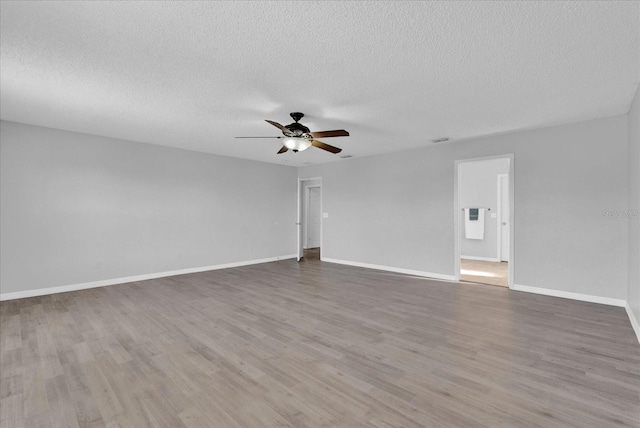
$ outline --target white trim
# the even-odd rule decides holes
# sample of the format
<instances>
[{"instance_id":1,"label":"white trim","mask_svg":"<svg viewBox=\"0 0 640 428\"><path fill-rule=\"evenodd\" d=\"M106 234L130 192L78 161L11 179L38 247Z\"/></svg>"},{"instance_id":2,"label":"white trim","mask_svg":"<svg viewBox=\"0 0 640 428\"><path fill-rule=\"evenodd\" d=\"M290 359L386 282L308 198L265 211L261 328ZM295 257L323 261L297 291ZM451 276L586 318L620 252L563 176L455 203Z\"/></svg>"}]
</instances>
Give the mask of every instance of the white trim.
<instances>
[{"instance_id":1,"label":"white trim","mask_svg":"<svg viewBox=\"0 0 640 428\"><path fill-rule=\"evenodd\" d=\"M500 259L496 258L484 257L473 256L469 256L461 255L460 257L461 259L474 260L482 261L495 262L501 262Z\"/></svg>"},{"instance_id":2,"label":"white trim","mask_svg":"<svg viewBox=\"0 0 640 428\"><path fill-rule=\"evenodd\" d=\"M502 178L507 178L507 185L509 185L509 174L497 174L497 209L496 207L497 215L497 253L496 251L498 261L503 261L502 252L502 227L501 229L502 221Z\"/></svg>"},{"instance_id":3,"label":"white trim","mask_svg":"<svg viewBox=\"0 0 640 428\"><path fill-rule=\"evenodd\" d=\"M616 299L598 296L562 291L558 290L535 287L514 284L511 288L516 291L520 291L525 292L550 296L595 303L613 306L622 307L626 307L626 301L621 299Z\"/></svg>"},{"instance_id":4,"label":"white trim","mask_svg":"<svg viewBox=\"0 0 640 428\"><path fill-rule=\"evenodd\" d=\"M299 177L297 180L297 198L296 196L297 204L296 231L296 244L297 242L296 256L298 263L301 259L303 242L302 244L301 208L302 203L301 198L301 191L302 181Z\"/></svg>"},{"instance_id":5,"label":"white trim","mask_svg":"<svg viewBox=\"0 0 640 428\"><path fill-rule=\"evenodd\" d=\"M346 265L392 272L424 277L436 279L452 281L456 279L453 275L449 275L401 268L365 263L327 258L321 258L321 261L326 262Z\"/></svg>"},{"instance_id":6,"label":"white trim","mask_svg":"<svg viewBox=\"0 0 640 428\"><path fill-rule=\"evenodd\" d=\"M635 333L639 343L640 343L640 325L628 303L626 301L624 306L630 321L632 327Z\"/></svg>"},{"instance_id":7,"label":"white trim","mask_svg":"<svg viewBox=\"0 0 640 428\"><path fill-rule=\"evenodd\" d=\"M497 203L496 207L497 233L497 248L496 255L498 260L502 260L502 232L501 228L502 218L502 197L501 178L506 174L497 174Z\"/></svg>"},{"instance_id":8,"label":"white trim","mask_svg":"<svg viewBox=\"0 0 640 428\"><path fill-rule=\"evenodd\" d=\"M125 277L95 281L77 284L49 287L9 293L0 293L0 301L18 299L81 290L134 282L165 277L194 273L223 269L265 263L288 259L296 258L296 254L237 262L201 267L191 268Z\"/></svg>"},{"instance_id":9,"label":"white trim","mask_svg":"<svg viewBox=\"0 0 640 428\"><path fill-rule=\"evenodd\" d=\"M511 290L513 289L514 281L515 251L515 185L514 162L514 154L510 154L509 157L508 182L509 190L509 249L508 274L508 284Z\"/></svg>"},{"instance_id":10,"label":"white trim","mask_svg":"<svg viewBox=\"0 0 640 428\"><path fill-rule=\"evenodd\" d=\"M460 177L459 160L455 160L454 165L454 281L460 281L461 273L461 242L460 244L461 239L460 235L462 232L459 225L461 220L460 215L460 208L459 197L460 189L459 190L460 183Z\"/></svg>"},{"instance_id":11,"label":"white trim","mask_svg":"<svg viewBox=\"0 0 640 428\"><path fill-rule=\"evenodd\" d=\"M301 216L302 221L301 225L302 229L302 235L301 239L303 251L309 248L308 243L308 237L309 231L308 233L309 226L308 228L309 218L309 186L303 186L303 200L300 206L304 207L304 212Z\"/></svg>"}]
</instances>

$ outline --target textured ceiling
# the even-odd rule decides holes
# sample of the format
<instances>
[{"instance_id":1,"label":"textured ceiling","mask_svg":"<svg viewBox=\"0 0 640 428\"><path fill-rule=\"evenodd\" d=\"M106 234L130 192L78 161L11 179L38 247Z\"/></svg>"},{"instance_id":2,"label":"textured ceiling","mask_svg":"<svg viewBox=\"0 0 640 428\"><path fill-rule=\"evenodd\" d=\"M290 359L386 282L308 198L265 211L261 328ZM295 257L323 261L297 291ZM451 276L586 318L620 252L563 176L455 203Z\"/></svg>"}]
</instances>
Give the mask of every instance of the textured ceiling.
<instances>
[{"instance_id":1,"label":"textured ceiling","mask_svg":"<svg viewBox=\"0 0 640 428\"><path fill-rule=\"evenodd\" d=\"M301 121L313 130L346 128L352 136L324 140L345 149L341 155L363 156L430 145L430 139L447 136L453 140L626 113L640 77L640 2L146 2L1 2L1 119L269 162L303 165L339 160L338 156L312 148L304 152L276 155L280 140L235 140L234 136L281 135L263 119L290 124L289 112L302 111L308 116Z\"/></svg>"}]
</instances>

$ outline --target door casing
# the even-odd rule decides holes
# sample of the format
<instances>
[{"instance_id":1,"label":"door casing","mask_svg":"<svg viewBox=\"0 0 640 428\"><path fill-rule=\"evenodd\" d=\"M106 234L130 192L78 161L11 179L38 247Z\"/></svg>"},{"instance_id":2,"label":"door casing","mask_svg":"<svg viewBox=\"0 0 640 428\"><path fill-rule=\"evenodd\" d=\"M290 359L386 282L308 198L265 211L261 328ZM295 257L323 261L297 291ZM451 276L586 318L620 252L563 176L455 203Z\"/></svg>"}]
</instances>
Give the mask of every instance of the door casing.
<instances>
[{"instance_id":1,"label":"door casing","mask_svg":"<svg viewBox=\"0 0 640 428\"><path fill-rule=\"evenodd\" d=\"M508 174L498 174L497 177L497 257L499 261L509 261L508 248L506 255L503 246L503 229L502 224L504 220L505 222L503 208L503 187L502 189L503 180L507 179L507 190L509 190L509 179ZM511 221L510 214L507 219L510 225ZM509 199L509 192L507 192L507 199ZM507 247L509 247L511 243L507 243Z\"/></svg>"},{"instance_id":2,"label":"door casing","mask_svg":"<svg viewBox=\"0 0 640 428\"><path fill-rule=\"evenodd\" d=\"M308 178L297 178L297 214L296 227L297 255L297 259L299 262L302 258L304 249L303 234L302 204L304 203L303 190L306 186L304 186L304 182L315 181L319 181L319 184L313 184L322 188L322 177L312 177ZM321 215L320 224L320 244L322 247L323 226L322 217ZM322 214L323 193L321 190L320 208ZM305 194L306 190L304 190Z\"/></svg>"}]
</instances>

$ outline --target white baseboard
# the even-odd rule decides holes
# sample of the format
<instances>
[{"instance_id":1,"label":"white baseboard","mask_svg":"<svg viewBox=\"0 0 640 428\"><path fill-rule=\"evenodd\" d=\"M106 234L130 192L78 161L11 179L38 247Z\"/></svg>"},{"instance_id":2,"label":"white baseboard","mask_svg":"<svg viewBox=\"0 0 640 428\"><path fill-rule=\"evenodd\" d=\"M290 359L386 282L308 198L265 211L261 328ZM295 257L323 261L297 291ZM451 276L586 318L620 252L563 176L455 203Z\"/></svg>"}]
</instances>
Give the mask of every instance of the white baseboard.
<instances>
[{"instance_id":1,"label":"white baseboard","mask_svg":"<svg viewBox=\"0 0 640 428\"><path fill-rule=\"evenodd\" d=\"M640 325L632 310L628 304L628 303L629 302L625 303L625 308L633 329L635 333L639 343L640 343Z\"/></svg>"},{"instance_id":2,"label":"white baseboard","mask_svg":"<svg viewBox=\"0 0 640 428\"><path fill-rule=\"evenodd\" d=\"M453 281L456 278L452 275L448 275L401 268L378 265L365 263L341 260L321 257L321 261L352 266L386 271L430 278Z\"/></svg>"},{"instance_id":3,"label":"white baseboard","mask_svg":"<svg viewBox=\"0 0 640 428\"><path fill-rule=\"evenodd\" d=\"M598 296L563 291L543 288L520 285L513 284L511 288L513 290L526 292L550 296L570 299L588 302L603 304L613 306L622 307L626 307L626 301L621 299L616 299Z\"/></svg>"},{"instance_id":4,"label":"white baseboard","mask_svg":"<svg viewBox=\"0 0 640 428\"><path fill-rule=\"evenodd\" d=\"M495 262L499 262L501 261L497 258L483 257L472 256L468 256L460 255L461 259L474 260L482 261Z\"/></svg>"},{"instance_id":5,"label":"white baseboard","mask_svg":"<svg viewBox=\"0 0 640 428\"><path fill-rule=\"evenodd\" d=\"M237 267L256 264L278 261L298 257L295 254L268 258L230 263L201 267L191 268L155 273L111 279L88 282L84 283L29 290L17 292L5 293L0 293L0 301L11 300L74 291L127 283L172 276L195 273Z\"/></svg>"}]
</instances>

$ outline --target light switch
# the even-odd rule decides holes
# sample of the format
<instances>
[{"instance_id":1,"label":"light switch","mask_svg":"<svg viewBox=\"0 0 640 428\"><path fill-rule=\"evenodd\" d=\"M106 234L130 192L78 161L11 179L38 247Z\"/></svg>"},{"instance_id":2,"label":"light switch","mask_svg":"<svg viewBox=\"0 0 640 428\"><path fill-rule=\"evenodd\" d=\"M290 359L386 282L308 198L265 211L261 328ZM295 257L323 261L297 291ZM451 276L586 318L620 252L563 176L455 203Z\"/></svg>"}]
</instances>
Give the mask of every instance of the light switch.
<instances>
[{"instance_id":1,"label":"light switch","mask_svg":"<svg viewBox=\"0 0 640 428\"><path fill-rule=\"evenodd\" d=\"M491 218L497 218L497 213L491 213Z\"/></svg>"},{"instance_id":2,"label":"light switch","mask_svg":"<svg viewBox=\"0 0 640 428\"><path fill-rule=\"evenodd\" d=\"M324 218L329 218L329 214L325 212L322 214L323 219Z\"/></svg>"}]
</instances>

